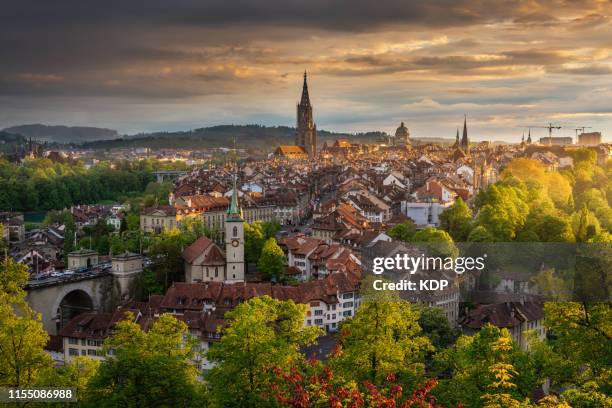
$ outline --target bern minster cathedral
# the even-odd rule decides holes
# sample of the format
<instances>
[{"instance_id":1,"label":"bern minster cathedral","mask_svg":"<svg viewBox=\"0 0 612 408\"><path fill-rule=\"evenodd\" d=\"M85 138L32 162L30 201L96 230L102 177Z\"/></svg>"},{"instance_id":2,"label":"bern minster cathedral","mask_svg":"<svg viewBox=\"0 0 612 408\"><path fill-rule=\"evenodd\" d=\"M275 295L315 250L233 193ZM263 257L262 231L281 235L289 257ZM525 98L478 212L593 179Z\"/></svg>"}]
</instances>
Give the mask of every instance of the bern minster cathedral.
<instances>
[{"instance_id":1,"label":"bern minster cathedral","mask_svg":"<svg viewBox=\"0 0 612 408\"><path fill-rule=\"evenodd\" d=\"M310 157L316 155L317 144L316 141L316 124L314 124L312 107L310 102L307 84L307 73L304 71L304 78L302 94L300 103L297 106L297 126L295 142L296 145L304 148Z\"/></svg>"},{"instance_id":2,"label":"bern minster cathedral","mask_svg":"<svg viewBox=\"0 0 612 408\"><path fill-rule=\"evenodd\" d=\"M307 73L304 72L303 88L300 102L297 105L297 118L295 140L295 145L281 145L275 150L275 155L291 159L304 159L316 156L317 152L317 136L316 125L313 118L313 111L309 96L307 82Z\"/></svg>"}]
</instances>

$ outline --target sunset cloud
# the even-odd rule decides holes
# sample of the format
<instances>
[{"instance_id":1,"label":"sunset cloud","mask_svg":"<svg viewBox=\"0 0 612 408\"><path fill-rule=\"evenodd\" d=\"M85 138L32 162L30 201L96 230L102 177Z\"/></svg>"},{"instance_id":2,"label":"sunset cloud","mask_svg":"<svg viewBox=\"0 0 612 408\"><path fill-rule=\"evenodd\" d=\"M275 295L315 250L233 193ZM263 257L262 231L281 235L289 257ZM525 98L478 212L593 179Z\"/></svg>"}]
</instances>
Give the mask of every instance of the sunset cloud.
<instances>
[{"instance_id":1,"label":"sunset cloud","mask_svg":"<svg viewBox=\"0 0 612 408\"><path fill-rule=\"evenodd\" d=\"M392 130L404 120L414 136L453 136L458 122L467 114L475 138L519 140L518 124L540 124L555 120L568 126L587 125L612 135L612 119L600 106L612 106L612 1L598 0L434 0L425 2L352 0L264 1L181 0L169 3L160 0L89 2L70 0L47 2L27 0L6 4L0 19L0 107L0 127L33 122L104 126L124 132L184 129L222 123L293 124L303 69L308 69L317 127L341 131Z\"/></svg>"}]
</instances>

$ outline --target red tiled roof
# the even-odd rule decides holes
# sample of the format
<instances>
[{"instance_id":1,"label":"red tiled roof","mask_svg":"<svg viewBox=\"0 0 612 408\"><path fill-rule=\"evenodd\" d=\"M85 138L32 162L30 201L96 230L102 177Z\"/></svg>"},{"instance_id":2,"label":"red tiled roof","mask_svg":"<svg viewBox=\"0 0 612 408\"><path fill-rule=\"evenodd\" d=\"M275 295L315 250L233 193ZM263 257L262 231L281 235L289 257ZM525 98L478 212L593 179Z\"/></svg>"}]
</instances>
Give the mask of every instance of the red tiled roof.
<instances>
[{"instance_id":1,"label":"red tiled roof","mask_svg":"<svg viewBox=\"0 0 612 408\"><path fill-rule=\"evenodd\" d=\"M464 318L461 323L464 326L474 329L479 329L487 323L490 323L501 328L511 328L517 326L523 322L532 321L543 319L544 316L542 304L537 302L505 302L507 303L486 304L482 304L471 310Z\"/></svg>"},{"instance_id":2,"label":"red tiled roof","mask_svg":"<svg viewBox=\"0 0 612 408\"><path fill-rule=\"evenodd\" d=\"M182 255L185 260L189 263L191 263L212 245L216 246L212 240L205 236L199 238L183 251Z\"/></svg>"}]
</instances>

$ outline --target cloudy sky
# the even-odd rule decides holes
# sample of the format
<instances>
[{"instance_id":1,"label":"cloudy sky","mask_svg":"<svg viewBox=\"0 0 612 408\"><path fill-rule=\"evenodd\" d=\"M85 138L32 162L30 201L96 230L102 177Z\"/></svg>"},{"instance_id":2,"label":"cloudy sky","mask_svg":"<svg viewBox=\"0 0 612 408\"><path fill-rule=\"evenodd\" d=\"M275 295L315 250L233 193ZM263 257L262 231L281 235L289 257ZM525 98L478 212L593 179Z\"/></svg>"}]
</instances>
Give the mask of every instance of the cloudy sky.
<instances>
[{"instance_id":1,"label":"cloudy sky","mask_svg":"<svg viewBox=\"0 0 612 408\"><path fill-rule=\"evenodd\" d=\"M337 0L173 0L91 0L22 0L4 3L0 21L0 127L29 123L80 125L108 127L126 133L160 130L181 130L217 124L293 125L304 69L309 71L309 88L318 128L342 131L394 130L403 120L414 136L453 137L465 114L474 140L520 140L523 125L544 125L549 122L565 126L557 135L575 136L574 127L590 126L612 140L612 0ZM535 137L547 135L546 129L532 129Z\"/></svg>"}]
</instances>

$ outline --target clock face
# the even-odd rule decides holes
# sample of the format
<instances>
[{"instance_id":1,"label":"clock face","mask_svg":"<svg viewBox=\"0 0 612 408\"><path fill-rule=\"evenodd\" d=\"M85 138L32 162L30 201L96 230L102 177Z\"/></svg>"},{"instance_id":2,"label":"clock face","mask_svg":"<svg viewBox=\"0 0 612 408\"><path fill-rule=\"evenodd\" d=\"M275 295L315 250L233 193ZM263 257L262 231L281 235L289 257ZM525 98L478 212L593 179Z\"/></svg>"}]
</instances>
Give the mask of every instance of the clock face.
<instances>
[{"instance_id":1,"label":"clock face","mask_svg":"<svg viewBox=\"0 0 612 408\"><path fill-rule=\"evenodd\" d=\"M235 239L233 239L231 243L233 247L238 247L239 245L239 240Z\"/></svg>"}]
</instances>

